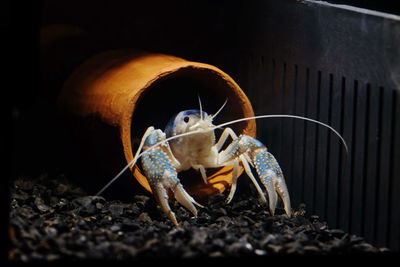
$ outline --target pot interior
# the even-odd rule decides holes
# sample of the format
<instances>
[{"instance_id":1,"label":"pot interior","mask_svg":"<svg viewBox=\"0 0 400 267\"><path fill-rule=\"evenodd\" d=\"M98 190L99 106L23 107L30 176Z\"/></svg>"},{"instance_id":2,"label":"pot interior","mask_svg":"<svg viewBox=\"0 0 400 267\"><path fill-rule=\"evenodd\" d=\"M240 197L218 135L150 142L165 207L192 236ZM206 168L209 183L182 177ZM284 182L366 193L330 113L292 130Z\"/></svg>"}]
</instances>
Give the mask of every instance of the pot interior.
<instances>
[{"instance_id":1,"label":"pot interior","mask_svg":"<svg viewBox=\"0 0 400 267\"><path fill-rule=\"evenodd\" d=\"M227 104L214 120L215 125L223 123L232 120L244 117L243 105L231 85L213 70L193 68L184 68L158 79L149 87L145 91L139 98L132 117L132 125L131 132L133 148L133 154L135 154L142 137L144 133L149 126L164 130L167 123L173 116L181 111L191 109L199 109L199 103L198 96L200 97L203 110L209 114L215 114L227 99ZM193 170L190 170L179 173L179 177L184 186L190 188L192 184L202 183L202 179L199 173ZM238 134L242 133L247 124L247 122L232 124L231 128ZM214 173L219 169L207 169L207 176ZM216 130L216 135L217 141L222 131L222 130Z\"/></svg>"}]
</instances>

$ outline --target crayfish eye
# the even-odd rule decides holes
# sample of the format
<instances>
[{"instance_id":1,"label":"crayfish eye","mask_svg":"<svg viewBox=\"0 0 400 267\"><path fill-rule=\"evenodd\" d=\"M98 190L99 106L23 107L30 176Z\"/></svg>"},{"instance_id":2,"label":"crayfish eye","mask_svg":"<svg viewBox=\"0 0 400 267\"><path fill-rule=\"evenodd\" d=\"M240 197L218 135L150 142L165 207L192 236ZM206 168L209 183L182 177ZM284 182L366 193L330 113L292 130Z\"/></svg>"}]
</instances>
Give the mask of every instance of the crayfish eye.
<instances>
[{"instance_id":1,"label":"crayfish eye","mask_svg":"<svg viewBox=\"0 0 400 267\"><path fill-rule=\"evenodd\" d=\"M187 116L186 115L183 119L185 123L188 123L190 118Z\"/></svg>"}]
</instances>

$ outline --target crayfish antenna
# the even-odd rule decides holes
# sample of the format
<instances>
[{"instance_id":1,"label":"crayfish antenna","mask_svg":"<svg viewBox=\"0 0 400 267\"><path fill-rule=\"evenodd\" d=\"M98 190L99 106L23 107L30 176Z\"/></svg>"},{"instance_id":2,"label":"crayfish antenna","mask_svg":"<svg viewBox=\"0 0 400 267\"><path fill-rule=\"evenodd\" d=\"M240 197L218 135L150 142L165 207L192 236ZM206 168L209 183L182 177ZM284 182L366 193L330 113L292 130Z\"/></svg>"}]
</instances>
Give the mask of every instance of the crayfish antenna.
<instances>
[{"instance_id":1,"label":"crayfish antenna","mask_svg":"<svg viewBox=\"0 0 400 267\"><path fill-rule=\"evenodd\" d=\"M129 167L134 166L141 155L142 154L139 154L143 147L145 141L149 134L153 131L154 131L154 127L150 126L146 131L143 136L141 140L140 144L134 157L132 161L127 164L115 177L111 179L109 183L108 183L100 190L96 193L96 196L98 196L102 194L106 189L120 177Z\"/></svg>"},{"instance_id":2,"label":"crayfish antenna","mask_svg":"<svg viewBox=\"0 0 400 267\"><path fill-rule=\"evenodd\" d=\"M239 119L216 125L207 130L208 131L214 130L223 127L240 122L249 120L267 118L291 118L303 120L315 123L323 126L327 128L333 132L338 136L344 146L346 153L347 156L348 154L348 147L345 140L344 139L334 128L324 123L317 120L311 119L306 117L294 115L280 114L276 114L278 115L263 115L255 116L244 118Z\"/></svg>"},{"instance_id":3,"label":"crayfish antenna","mask_svg":"<svg viewBox=\"0 0 400 267\"><path fill-rule=\"evenodd\" d=\"M223 109L227 103L228 101L228 97L223 104L219 109L213 116L212 114L212 119L214 119Z\"/></svg>"},{"instance_id":4,"label":"crayfish antenna","mask_svg":"<svg viewBox=\"0 0 400 267\"><path fill-rule=\"evenodd\" d=\"M200 119L203 120L204 118L203 117L203 113L201 99L199 95L198 96L199 105L200 113Z\"/></svg>"}]
</instances>

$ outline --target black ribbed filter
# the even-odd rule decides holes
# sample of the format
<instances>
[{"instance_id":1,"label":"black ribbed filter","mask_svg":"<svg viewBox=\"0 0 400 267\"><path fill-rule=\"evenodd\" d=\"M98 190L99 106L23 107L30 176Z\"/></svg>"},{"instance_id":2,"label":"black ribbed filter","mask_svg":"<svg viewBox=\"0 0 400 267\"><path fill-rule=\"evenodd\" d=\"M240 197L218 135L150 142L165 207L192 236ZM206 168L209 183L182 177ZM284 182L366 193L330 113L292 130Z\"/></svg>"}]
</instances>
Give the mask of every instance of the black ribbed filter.
<instances>
[{"instance_id":1,"label":"black ribbed filter","mask_svg":"<svg viewBox=\"0 0 400 267\"><path fill-rule=\"evenodd\" d=\"M337 227L365 237L369 242L394 249L400 249L400 206L400 101L400 17L366 10L361 10L310 1L267 1L247 6L242 17L236 62L229 58L220 58L223 68L228 70L246 91L253 104L256 114L291 114L309 117L331 125L344 137L349 149L348 154L336 135L326 128L309 122L291 119L266 119L257 121L258 138L264 142L280 163L285 175L290 192L293 207L305 202L308 212L319 215L332 227Z\"/></svg>"}]
</instances>

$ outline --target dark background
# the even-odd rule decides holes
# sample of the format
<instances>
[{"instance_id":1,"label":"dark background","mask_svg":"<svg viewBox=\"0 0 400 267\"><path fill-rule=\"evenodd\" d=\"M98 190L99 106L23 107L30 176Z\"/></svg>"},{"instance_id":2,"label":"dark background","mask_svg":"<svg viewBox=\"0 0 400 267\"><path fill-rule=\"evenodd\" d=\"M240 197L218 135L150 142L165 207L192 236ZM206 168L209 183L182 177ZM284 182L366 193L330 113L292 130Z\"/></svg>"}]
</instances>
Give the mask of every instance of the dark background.
<instances>
[{"instance_id":1,"label":"dark background","mask_svg":"<svg viewBox=\"0 0 400 267\"><path fill-rule=\"evenodd\" d=\"M47 125L54 123L57 91L73 69L86 58L100 51L115 48L137 48L171 54L216 65L231 75L250 97L258 114L282 112L307 115L340 126L352 149L358 126L370 128L370 132L381 131L386 124L392 133L398 133L399 112L395 101L391 103L388 110L382 108L388 98L398 99L396 83L388 73L398 73L398 41L393 36L399 33L399 23L362 14L363 20L353 13L296 1L217 1L40 1L19 2L8 1L1 17L2 41L6 69L3 73L3 121L8 127L3 132L2 151L9 151L3 164L9 173L3 180L25 175L34 176L46 172L57 172L50 150L55 141ZM363 144L354 144L359 150L351 150L350 173L344 176L352 179L349 188L341 188L340 181L335 183L335 192L347 192L340 199L338 193L326 196L321 202L317 186L308 190L307 167L318 169L308 160L319 155L316 148L304 149L307 140L294 146L292 157L281 162L287 177L294 205L305 201L310 210L320 215L330 224L358 234L366 235L369 241L399 249L399 231L394 229L400 220L394 211L399 184L394 178L400 173L394 166L398 159L399 142L390 134L375 144L376 150L382 147L371 160L383 163L371 171L380 172L389 179L374 191L367 186L369 180L361 180L361 185L357 183L358 169L366 170L367 159L356 157L367 150ZM287 102L283 101L280 90L265 91L265 83L276 88L283 86L277 77L282 77L286 84L315 81L338 84L343 93L343 76L353 88L356 79L358 89L366 83L367 94L346 93L336 102L319 95L321 103L319 111L303 109L309 102L295 104L299 97L313 101L313 91L322 89L318 86L313 90L299 89L297 95L290 95L286 90ZM285 146L279 145L291 134L283 132L282 122L259 123L259 136L267 141L276 157L284 158ZM39 38L39 29L56 24L69 26L76 30L67 38L44 47ZM319 165L338 176L344 166L343 152L330 138L317 147L328 146L327 153L332 156ZM376 96L380 100L376 103L357 105L371 111L376 104L380 118L390 112L391 121L380 120L367 124L359 119L355 120L362 113L343 103L351 103L360 97L362 103L373 98L377 91ZM400 15L393 1L331 1ZM306 126L296 124L288 128L305 136ZM335 121L335 106L352 117L347 121L343 115ZM1 186L2 203L8 203L8 188ZM326 132L312 128L307 134L326 137ZM292 178L299 175L303 177L301 187ZM332 108L324 114L322 108L324 102ZM361 21L366 28L365 33L359 30ZM372 214L366 208L375 202ZM369 225L364 222L372 219L376 221ZM384 149L393 143L393 150ZM359 169L356 162L365 162ZM335 212L331 212L330 206L336 206ZM327 178L324 188L332 181ZM388 206L382 214L380 207ZM369 135L361 140L367 143ZM363 212L353 211L359 207ZM292 161L300 166L292 166ZM374 181L379 181L379 174Z\"/></svg>"},{"instance_id":2,"label":"dark background","mask_svg":"<svg viewBox=\"0 0 400 267\"><path fill-rule=\"evenodd\" d=\"M72 70L86 58L100 51L115 48L138 48L146 50L169 53L193 60L201 60L206 62L215 61L215 57L223 50L227 55L231 51L242 53L249 49L255 48L240 34L251 32L252 26L242 24L251 10L245 1L194 1L190 3L183 1L145 1L119 1L115 2L103 1L34 1L20 5L10 1L8 5L11 12L4 12L2 27L6 37L1 44L10 52L5 54L8 66L4 78L10 81L11 88L18 86L15 90L7 89L8 100L5 104L8 114L7 118L20 118L43 105L53 105L59 89ZM62 25L86 32L82 36L76 35L52 46L46 51L41 46L39 33L40 29L51 25ZM330 3L345 4L400 15L399 9L393 1L360 1L330 1ZM14 175L22 168L13 160L12 171ZM59 57L62 53L64 58ZM289 9L288 14L293 11ZM49 111L45 109L40 112Z\"/></svg>"}]
</instances>

